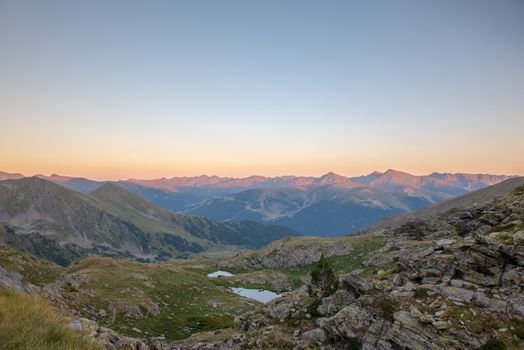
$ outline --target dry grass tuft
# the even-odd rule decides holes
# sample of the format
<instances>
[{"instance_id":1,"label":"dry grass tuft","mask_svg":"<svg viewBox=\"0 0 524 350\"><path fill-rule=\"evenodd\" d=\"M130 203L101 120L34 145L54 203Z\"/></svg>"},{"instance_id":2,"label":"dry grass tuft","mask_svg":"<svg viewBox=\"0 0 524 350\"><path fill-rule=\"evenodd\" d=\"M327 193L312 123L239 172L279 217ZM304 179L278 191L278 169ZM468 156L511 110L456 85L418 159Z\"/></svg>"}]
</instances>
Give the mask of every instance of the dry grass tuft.
<instances>
[{"instance_id":1,"label":"dry grass tuft","mask_svg":"<svg viewBox=\"0 0 524 350\"><path fill-rule=\"evenodd\" d=\"M0 350L32 350L36 349L45 350L91 350L102 349L97 344L84 339L84 335L80 332L72 330L67 327L67 321L61 316L57 312L46 300L40 297L22 294L7 290L0 290Z\"/></svg>"}]
</instances>

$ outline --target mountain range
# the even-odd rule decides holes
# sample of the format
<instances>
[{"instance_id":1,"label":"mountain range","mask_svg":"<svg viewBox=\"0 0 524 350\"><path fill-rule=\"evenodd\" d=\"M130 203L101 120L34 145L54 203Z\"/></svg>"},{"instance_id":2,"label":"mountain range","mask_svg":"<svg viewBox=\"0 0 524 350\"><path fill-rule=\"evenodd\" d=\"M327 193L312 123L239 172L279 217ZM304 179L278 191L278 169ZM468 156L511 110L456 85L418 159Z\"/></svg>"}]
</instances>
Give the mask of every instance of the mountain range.
<instances>
[{"instance_id":1,"label":"mountain range","mask_svg":"<svg viewBox=\"0 0 524 350\"><path fill-rule=\"evenodd\" d=\"M213 220L225 222L248 220L262 223L286 226L302 234L310 235L337 236L356 232L385 218L406 212L412 212L432 204L504 181L512 176L481 174L465 174L433 173L422 177L391 169L384 172L376 171L364 176L347 177L331 172L319 177L297 176L283 176L275 177L253 176L242 178L206 176L164 178L149 180L132 179L112 182L117 185L165 209L176 212L206 217ZM84 178L63 176L55 174L50 176L40 175L36 176L82 193L90 193L105 183ZM0 179L19 179L24 175L18 174L0 173Z\"/></svg>"},{"instance_id":2,"label":"mountain range","mask_svg":"<svg viewBox=\"0 0 524 350\"><path fill-rule=\"evenodd\" d=\"M245 221L237 222L217 222L205 218L174 213L159 207L120 187L110 183L104 184L88 194L82 194L38 177L0 181L0 240L9 245L49 259L64 265L85 256L95 254L127 257L148 261L162 260L174 257L182 257L206 251L259 247L273 240L298 233L288 228Z\"/></svg>"}]
</instances>

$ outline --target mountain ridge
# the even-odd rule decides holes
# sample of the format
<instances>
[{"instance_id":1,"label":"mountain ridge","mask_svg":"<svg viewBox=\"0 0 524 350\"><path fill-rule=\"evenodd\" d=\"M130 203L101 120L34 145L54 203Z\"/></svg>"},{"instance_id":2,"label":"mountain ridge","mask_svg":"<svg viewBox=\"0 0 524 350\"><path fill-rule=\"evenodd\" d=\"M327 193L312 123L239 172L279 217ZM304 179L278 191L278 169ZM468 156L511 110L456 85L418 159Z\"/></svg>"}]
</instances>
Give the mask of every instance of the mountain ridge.
<instances>
[{"instance_id":1,"label":"mountain ridge","mask_svg":"<svg viewBox=\"0 0 524 350\"><path fill-rule=\"evenodd\" d=\"M52 250L58 250L62 255L58 262L62 264L67 264L76 258L93 254L104 255L112 255L149 260L161 260L171 257L189 255L221 247L228 249L243 247L258 247L272 240L297 233L291 229L248 222L222 223L203 218L173 213L159 207L113 184L105 184L92 195L82 194L38 177L0 181L0 222L6 225L5 234L0 239L25 248L32 253L45 257ZM76 255L71 257L67 250L76 251Z\"/></svg>"}]
</instances>

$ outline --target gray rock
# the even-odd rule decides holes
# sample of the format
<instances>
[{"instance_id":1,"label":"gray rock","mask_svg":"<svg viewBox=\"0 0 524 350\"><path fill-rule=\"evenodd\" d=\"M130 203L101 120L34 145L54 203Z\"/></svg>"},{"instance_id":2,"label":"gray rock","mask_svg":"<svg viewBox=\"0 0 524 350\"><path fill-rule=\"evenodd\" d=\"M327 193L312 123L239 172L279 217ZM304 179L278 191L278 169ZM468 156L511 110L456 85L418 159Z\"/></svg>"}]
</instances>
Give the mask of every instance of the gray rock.
<instances>
[{"instance_id":1,"label":"gray rock","mask_svg":"<svg viewBox=\"0 0 524 350\"><path fill-rule=\"evenodd\" d=\"M454 243L456 241L453 239L441 239L437 241L436 240L435 244L438 248L442 248L443 247L448 246Z\"/></svg>"},{"instance_id":2,"label":"gray rock","mask_svg":"<svg viewBox=\"0 0 524 350\"><path fill-rule=\"evenodd\" d=\"M437 286L437 290L442 296L454 301L463 303L466 302L468 303L472 301L474 292L470 290L462 288L449 287L443 286Z\"/></svg>"},{"instance_id":3,"label":"gray rock","mask_svg":"<svg viewBox=\"0 0 524 350\"><path fill-rule=\"evenodd\" d=\"M318 311L322 315L329 316L333 315L339 311L346 306L350 305L355 299L353 294L344 289L338 289L334 294L329 297L323 299Z\"/></svg>"},{"instance_id":4,"label":"gray rock","mask_svg":"<svg viewBox=\"0 0 524 350\"><path fill-rule=\"evenodd\" d=\"M29 283L25 282L24 277L20 274L15 272L9 271L1 267L0 268L0 288L13 289L19 292L31 294L36 294L40 290L35 286Z\"/></svg>"},{"instance_id":5,"label":"gray rock","mask_svg":"<svg viewBox=\"0 0 524 350\"><path fill-rule=\"evenodd\" d=\"M304 332L301 336L303 338L301 339L318 342L322 342L326 340L327 338L326 333L323 329L319 328L317 328L312 330Z\"/></svg>"},{"instance_id":6,"label":"gray rock","mask_svg":"<svg viewBox=\"0 0 524 350\"><path fill-rule=\"evenodd\" d=\"M359 277L349 274L347 274L340 277L339 281L343 288L353 293L357 296L368 292L372 290L373 286L369 283Z\"/></svg>"},{"instance_id":7,"label":"gray rock","mask_svg":"<svg viewBox=\"0 0 524 350\"><path fill-rule=\"evenodd\" d=\"M507 302L498 299L492 298L487 297L483 292L477 291L474 294L473 303L478 306L485 308L486 308L499 312L505 312L507 307Z\"/></svg>"}]
</instances>

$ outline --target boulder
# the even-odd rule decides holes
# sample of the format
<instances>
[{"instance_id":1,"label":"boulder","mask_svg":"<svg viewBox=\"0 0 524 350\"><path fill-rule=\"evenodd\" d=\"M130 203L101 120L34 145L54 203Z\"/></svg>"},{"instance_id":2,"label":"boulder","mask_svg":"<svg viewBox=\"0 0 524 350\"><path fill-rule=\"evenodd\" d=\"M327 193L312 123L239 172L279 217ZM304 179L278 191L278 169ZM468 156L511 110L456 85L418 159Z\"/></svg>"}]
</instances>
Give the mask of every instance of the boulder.
<instances>
[{"instance_id":1,"label":"boulder","mask_svg":"<svg viewBox=\"0 0 524 350\"><path fill-rule=\"evenodd\" d=\"M317 328L312 330L304 332L301 336L303 340L307 340L317 342L322 342L326 340L327 338L326 333L323 329L319 328Z\"/></svg>"},{"instance_id":2,"label":"boulder","mask_svg":"<svg viewBox=\"0 0 524 350\"><path fill-rule=\"evenodd\" d=\"M442 296L456 302L469 303L473 300L474 292L471 290L460 288L444 286L437 286L436 289Z\"/></svg>"},{"instance_id":3,"label":"boulder","mask_svg":"<svg viewBox=\"0 0 524 350\"><path fill-rule=\"evenodd\" d=\"M354 294L358 297L360 295L368 292L372 290L373 286L368 282L364 280L357 276L351 274L347 274L340 277L339 280L340 285L348 291Z\"/></svg>"},{"instance_id":4,"label":"boulder","mask_svg":"<svg viewBox=\"0 0 524 350\"><path fill-rule=\"evenodd\" d=\"M344 289L339 289L332 295L328 297L322 299L322 302L318 309L320 314L326 316L330 316L335 314L339 311L346 306L350 305L355 299L353 294Z\"/></svg>"}]
</instances>

